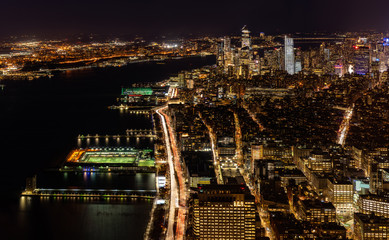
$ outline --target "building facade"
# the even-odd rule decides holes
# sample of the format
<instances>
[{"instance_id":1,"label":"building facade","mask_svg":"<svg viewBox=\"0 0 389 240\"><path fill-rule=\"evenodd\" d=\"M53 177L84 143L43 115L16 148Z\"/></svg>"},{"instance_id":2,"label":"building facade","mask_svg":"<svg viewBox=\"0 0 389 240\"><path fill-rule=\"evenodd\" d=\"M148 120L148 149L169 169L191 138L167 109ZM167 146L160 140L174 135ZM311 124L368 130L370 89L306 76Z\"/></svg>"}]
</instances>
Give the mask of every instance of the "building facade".
<instances>
[{"instance_id":1,"label":"building facade","mask_svg":"<svg viewBox=\"0 0 389 240\"><path fill-rule=\"evenodd\" d=\"M354 213L354 239L359 240L377 240L388 239L389 235L389 219L381 217L359 213Z\"/></svg>"},{"instance_id":2,"label":"building facade","mask_svg":"<svg viewBox=\"0 0 389 240\"><path fill-rule=\"evenodd\" d=\"M294 47L294 43L293 38L288 38L290 37L285 36L284 44L285 52L285 71L289 74L293 75L295 72L295 64Z\"/></svg>"},{"instance_id":3,"label":"building facade","mask_svg":"<svg viewBox=\"0 0 389 240\"><path fill-rule=\"evenodd\" d=\"M193 233L196 239L208 240L213 239L233 240L236 239L255 239L255 206L254 197L250 195L247 188L241 185L200 185L198 195L194 197L193 206L192 225L193 223Z\"/></svg>"}]
</instances>

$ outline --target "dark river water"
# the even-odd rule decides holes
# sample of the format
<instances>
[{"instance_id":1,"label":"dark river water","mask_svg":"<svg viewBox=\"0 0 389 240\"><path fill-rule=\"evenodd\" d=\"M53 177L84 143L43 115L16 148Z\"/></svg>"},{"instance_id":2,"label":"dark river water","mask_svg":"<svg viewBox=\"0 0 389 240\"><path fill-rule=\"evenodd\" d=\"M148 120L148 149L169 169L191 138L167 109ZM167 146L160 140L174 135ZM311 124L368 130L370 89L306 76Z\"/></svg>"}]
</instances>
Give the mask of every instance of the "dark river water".
<instances>
[{"instance_id":1,"label":"dark river water","mask_svg":"<svg viewBox=\"0 0 389 240\"><path fill-rule=\"evenodd\" d=\"M0 91L0 147L1 151L0 196L0 239L142 239L152 205L152 200L130 200L111 202L99 202L87 200L56 200L19 198L19 194L25 188L25 178L37 174L38 187L70 187L120 189L155 189L155 174L122 175L107 173L102 174L64 173L53 172L44 170L57 167L63 162L65 157L77 144L76 137L80 134L119 134L130 128L135 129L149 129L153 126L148 116L124 114L106 107L115 103L122 86L129 86L133 83L160 81L182 70L188 70L215 63L215 57L193 58L167 61L164 65L151 62L134 64L119 68L92 69L60 73L50 79L41 79L30 81L6 81L5 91ZM140 142L142 147L153 143Z\"/></svg>"}]
</instances>

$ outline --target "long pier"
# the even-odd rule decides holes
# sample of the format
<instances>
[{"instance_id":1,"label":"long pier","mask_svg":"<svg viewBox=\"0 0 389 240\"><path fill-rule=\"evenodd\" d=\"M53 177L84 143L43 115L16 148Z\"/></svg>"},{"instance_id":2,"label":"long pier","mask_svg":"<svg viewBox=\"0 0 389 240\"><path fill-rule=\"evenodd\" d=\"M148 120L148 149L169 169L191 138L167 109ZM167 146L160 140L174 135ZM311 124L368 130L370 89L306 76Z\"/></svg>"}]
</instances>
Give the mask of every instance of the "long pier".
<instances>
[{"instance_id":1,"label":"long pier","mask_svg":"<svg viewBox=\"0 0 389 240\"><path fill-rule=\"evenodd\" d=\"M115 135L98 135L100 134L92 135L89 134L85 135L78 135L77 139L80 140L87 139L107 139L105 140L112 139L117 140L121 138L128 138L132 137L143 138L153 138L153 139L157 137L154 133L152 129L148 130L149 129L127 129L125 135L119 135L121 134Z\"/></svg>"},{"instance_id":2,"label":"long pier","mask_svg":"<svg viewBox=\"0 0 389 240\"><path fill-rule=\"evenodd\" d=\"M144 108L134 107L122 105L116 106L118 105L112 105L114 106L110 106L109 109L119 109L121 111L125 111L126 113L135 114L144 114L148 115L148 114L152 113L152 109L150 108Z\"/></svg>"},{"instance_id":3,"label":"long pier","mask_svg":"<svg viewBox=\"0 0 389 240\"><path fill-rule=\"evenodd\" d=\"M114 199L140 198L147 199L151 199L155 198L157 190L126 190L110 189L112 190L104 189L36 189L33 191L25 191L21 194L22 196L37 197L63 197L80 198L84 198L99 199L103 200L107 198Z\"/></svg>"}]
</instances>

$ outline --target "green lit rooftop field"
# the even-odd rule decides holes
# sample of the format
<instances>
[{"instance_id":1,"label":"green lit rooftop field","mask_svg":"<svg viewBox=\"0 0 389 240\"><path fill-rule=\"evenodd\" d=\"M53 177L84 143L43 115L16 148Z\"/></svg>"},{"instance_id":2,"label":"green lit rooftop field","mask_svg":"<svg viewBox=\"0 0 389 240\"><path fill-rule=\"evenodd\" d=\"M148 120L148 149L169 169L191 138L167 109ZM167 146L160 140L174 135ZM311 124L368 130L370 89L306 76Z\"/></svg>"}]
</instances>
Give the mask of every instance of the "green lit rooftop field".
<instances>
[{"instance_id":1,"label":"green lit rooftop field","mask_svg":"<svg viewBox=\"0 0 389 240\"><path fill-rule=\"evenodd\" d=\"M93 163L112 164L120 163L125 164L131 164L135 162L136 158L137 157L117 157L111 156L113 157L101 156L88 156L83 162L89 163Z\"/></svg>"},{"instance_id":2,"label":"green lit rooftop field","mask_svg":"<svg viewBox=\"0 0 389 240\"><path fill-rule=\"evenodd\" d=\"M153 155L153 151L150 149L144 149L140 150L134 149L110 148L108 149L85 149L87 150L80 149L72 151L67 161L75 163L93 164L110 165L128 165L144 167L155 167L155 161Z\"/></svg>"},{"instance_id":3,"label":"green lit rooftop field","mask_svg":"<svg viewBox=\"0 0 389 240\"><path fill-rule=\"evenodd\" d=\"M110 164L131 164L135 163L139 155L135 151L132 151L128 152L85 152L81 158L81 162L88 163Z\"/></svg>"},{"instance_id":4,"label":"green lit rooftop field","mask_svg":"<svg viewBox=\"0 0 389 240\"><path fill-rule=\"evenodd\" d=\"M151 159L147 160L139 160L138 165L140 167L154 167L155 165L155 161L154 159Z\"/></svg>"}]
</instances>

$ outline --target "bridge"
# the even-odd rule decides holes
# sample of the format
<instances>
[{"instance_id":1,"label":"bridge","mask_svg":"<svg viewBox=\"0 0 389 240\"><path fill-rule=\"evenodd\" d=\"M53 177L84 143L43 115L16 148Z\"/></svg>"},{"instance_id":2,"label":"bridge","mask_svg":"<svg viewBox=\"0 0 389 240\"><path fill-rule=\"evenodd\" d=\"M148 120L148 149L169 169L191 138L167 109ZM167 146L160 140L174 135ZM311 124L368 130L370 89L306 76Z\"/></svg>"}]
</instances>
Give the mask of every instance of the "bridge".
<instances>
[{"instance_id":1,"label":"bridge","mask_svg":"<svg viewBox=\"0 0 389 240\"><path fill-rule=\"evenodd\" d=\"M104 189L36 189L32 191L25 191L21 194L22 196L41 197L57 197L80 198L87 198L99 200L103 200L107 198L114 199L121 199L138 198L151 199L155 198L157 190L126 190L110 189L112 190Z\"/></svg>"}]
</instances>

